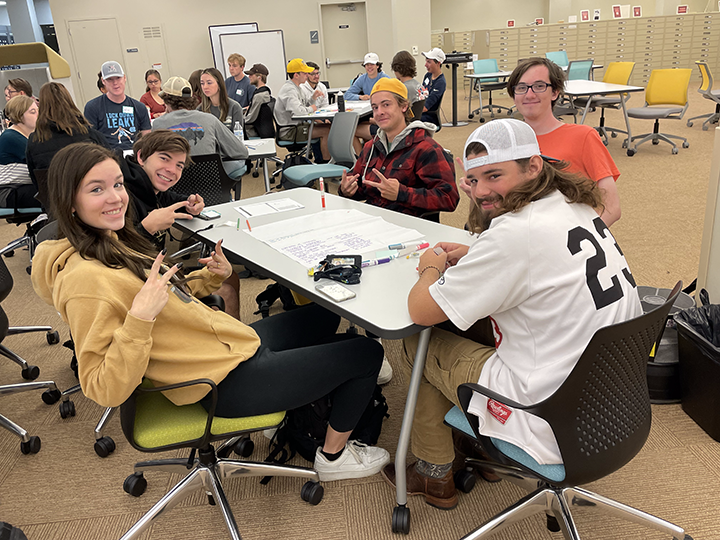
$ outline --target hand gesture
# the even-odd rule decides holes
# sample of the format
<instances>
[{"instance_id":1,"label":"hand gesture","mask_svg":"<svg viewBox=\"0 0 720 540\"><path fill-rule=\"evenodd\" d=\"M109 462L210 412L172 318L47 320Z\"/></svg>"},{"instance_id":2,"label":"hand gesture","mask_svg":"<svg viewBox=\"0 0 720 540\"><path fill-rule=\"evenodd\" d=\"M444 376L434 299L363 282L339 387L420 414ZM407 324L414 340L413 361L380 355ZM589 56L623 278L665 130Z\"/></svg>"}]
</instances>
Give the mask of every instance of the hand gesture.
<instances>
[{"instance_id":1,"label":"hand gesture","mask_svg":"<svg viewBox=\"0 0 720 540\"><path fill-rule=\"evenodd\" d=\"M148 233L153 234L159 231L167 229L173 224L175 219L193 219L192 215L176 211L189 205L189 201L182 201L164 208L153 210L141 223Z\"/></svg>"},{"instance_id":2,"label":"hand gesture","mask_svg":"<svg viewBox=\"0 0 720 540\"><path fill-rule=\"evenodd\" d=\"M189 196L187 200L188 204L186 208L187 208L188 212L194 216L197 216L204 208L204 201L202 197L198 194L194 194Z\"/></svg>"},{"instance_id":3,"label":"hand gesture","mask_svg":"<svg viewBox=\"0 0 720 540\"><path fill-rule=\"evenodd\" d=\"M368 95L360 95L359 98L361 100L369 100L370 98L370 96Z\"/></svg>"},{"instance_id":4,"label":"hand gesture","mask_svg":"<svg viewBox=\"0 0 720 540\"><path fill-rule=\"evenodd\" d=\"M215 251L211 252L210 257L198 259L198 262L205 265L208 270L212 273L220 276L226 279L230 277L233 271L231 265L225 256L222 249L222 239L217 242L215 247Z\"/></svg>"},{"instance_id":5,"label":"hand gesture","mask_svg":"<svg viewBox=\"0 0 720 540\"><path fill-rule=\"evenodd\" d=\"M349 197L354 196L358 189L358 183L359 175L348 175L347 171L343 171L340 188L342 195Z\"/></svg>"},{"instance_id":6,"label":"hand gesture","mask_svg":"<svg viewBox=\"0 0 720 540\"><path fill-rule=\"evenodd\" d=\"M373 168L372 170L378 179L378 181L373 181L366 176L364 182L368 185L376 188L380 191L380 195L384 198L392 201L396 201L398 196L400 182L394 178L387 178L381 173L377 169Z\"/></svg>"},{"instance_id":7,"label":"hand gesture","mask_svg":"<svg viewBox=\"0 0 720 540\"><path fill-rule=\"evenodd\" d=\"M463 244L446 242L439 242L435 247L441 248L445 253L447 257L446 262L448 266L454 266L462 257L466 255L469 250L469 246Z\"/></svg>"},{"instance_id":8,"label":"hand gesture","mask_svg":"<svg viewBox=\"0 0 720 540\"><path fill-rule=\"evenodd\" d=\"M156 258L151 268L145 283L135 297L129 313L135 317L141 319L151 321L158 315L167 303L169 298L168 291L168 284L171 278L179 269L182 265L182 262L175 265L162 275L160 275L160 268L166 252L164 249Z\"/></svg>"},{"instance_id":9,"label":"hand gesture","mask_svg":"<svg viewBox=\"0 0 720 540\"><path fill-rule=\"evenodd\" d=\"M458 167L463 171L463 175L460 179L458 186L461 191L465 193L468 197L472 198L471 193L471 187L467 180L465 176L466 172L464 168L464 164L463 160L456 156L455 160Z\"/></svg>"},{"instance_id":10,"label":"hand gesture","mask_svg":"<svg viewBox=\"0 0 720 540\"><path fill-rule=\"evenodd\" d=\"M313 93L312 98L314 100L318 98L323 96L323 92L320 90L318 89Z\"/></svg>"}]
</instances>

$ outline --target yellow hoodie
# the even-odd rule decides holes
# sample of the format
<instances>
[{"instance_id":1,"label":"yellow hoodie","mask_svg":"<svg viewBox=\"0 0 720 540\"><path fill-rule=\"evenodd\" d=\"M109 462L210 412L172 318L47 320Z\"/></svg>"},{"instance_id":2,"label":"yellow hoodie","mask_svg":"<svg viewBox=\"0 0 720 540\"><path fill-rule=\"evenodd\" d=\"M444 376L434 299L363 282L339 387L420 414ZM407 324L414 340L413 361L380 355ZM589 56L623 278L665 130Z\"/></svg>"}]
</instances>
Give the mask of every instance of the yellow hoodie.
<instances>
[{"instance_id":1,"label":"yellow hoodie","mask_svg":"<svg viewBox=\"0 0 720 540\"><path fill-rule=\"evenodd\" d=\"M47 303L54 306L70 327L78 363L78 375L84 394L102 406L115 407L124 402L145 376L158 386L207 377L218 384L240 363L253 356L261 342L253 329L222 312L217 312L172 287L169 300L154 322L142 320L129 314L133 299L144 284L130 270L108 268L98 261L83 259L65 238L41 243L33 257L32 282L36 293ZM194 296L202 297L218 289L223 279L203 268L189 275L201 277L187 283ZM209 390L205 384L166 392L167 397L177 405L198 402Z\"/></svg>"}]
</instances>

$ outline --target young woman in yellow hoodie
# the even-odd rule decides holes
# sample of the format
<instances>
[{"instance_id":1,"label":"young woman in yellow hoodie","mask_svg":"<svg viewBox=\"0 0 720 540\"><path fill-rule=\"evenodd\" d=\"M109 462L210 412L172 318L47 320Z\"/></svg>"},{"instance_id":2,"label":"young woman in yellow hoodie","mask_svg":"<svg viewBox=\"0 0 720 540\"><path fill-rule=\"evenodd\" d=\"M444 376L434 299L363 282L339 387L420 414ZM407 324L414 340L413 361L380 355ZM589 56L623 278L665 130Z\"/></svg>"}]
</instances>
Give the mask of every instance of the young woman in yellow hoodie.
<instances>
[{"instance_id":1,"label":"young woman in yellow hoodie","mask_svg":"<svg viewBox=\"0 0 720 540\"><path fill-rule=\"evenodd\" d=\"M206 267L182 278L179 264L169 267L163 263L165 253L156 254L150 243L135 231L120 168L112 151L86 142L64 147L51 162L48 182L54 215L58 219L59 239L41 243L33 260L32 281L37 294L57 309L70 327L75 343L81 385L85 394L102 406L120 406L145 377L160 386L199 378L211 378L218 386L217 416L226 417L249 416L296 408L333 392L333 406L324 447L319 448L314 462L322 481L375 475L390 459L386 450L365 446L347 440L371 397L383 357L382 347L372 339L336 333L340 317L315 304L245 325L224 313L214 311L195 299L214 292L232 272L219 241L210 257L198 261ZM167 392L166 396L178 405L199 402L209 407L206 387L188 387Z\"/></svg>"}]
</instances>

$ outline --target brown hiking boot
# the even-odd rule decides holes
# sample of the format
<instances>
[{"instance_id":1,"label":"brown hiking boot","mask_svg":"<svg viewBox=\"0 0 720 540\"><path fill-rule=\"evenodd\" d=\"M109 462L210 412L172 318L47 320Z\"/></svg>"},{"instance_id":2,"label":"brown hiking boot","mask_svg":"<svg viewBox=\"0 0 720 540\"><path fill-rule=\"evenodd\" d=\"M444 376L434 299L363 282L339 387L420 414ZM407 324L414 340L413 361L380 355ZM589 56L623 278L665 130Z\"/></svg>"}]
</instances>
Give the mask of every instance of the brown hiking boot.
<instances>
[{"instance_id":1,"label":"brown hiking boot","mask_svg":"<svg viewBox=\"0 0 720 540\"><path fill-rule=\"evenodd\" d=\"M475 442L465 435L453 430L453 438L455 453L455 457L452 468L453 472L461 469L465 467L465 458L468 457L485 460L490 460L490 458ZM501 481L501 478L490 469L482 467L475 467L473 468L486 482L493 483Z\"/></svg>"},{"instance_id":2,"label":"brown hiking boot","mask_svg":"<svg viewBox=\"0 0 720 540\"><path fill-rule=\"evenodd\" d=\"M458 503L458 499L451 470L443 478L437 479L424 476L419 473L414 463L407 466L406 480L407 492L409 496L424 495L427 504L443 510L449 510L455 508ZM381 474L388 483L395 487L395 466L393 462L382 469Z\"/></svg>"}]
</instances>

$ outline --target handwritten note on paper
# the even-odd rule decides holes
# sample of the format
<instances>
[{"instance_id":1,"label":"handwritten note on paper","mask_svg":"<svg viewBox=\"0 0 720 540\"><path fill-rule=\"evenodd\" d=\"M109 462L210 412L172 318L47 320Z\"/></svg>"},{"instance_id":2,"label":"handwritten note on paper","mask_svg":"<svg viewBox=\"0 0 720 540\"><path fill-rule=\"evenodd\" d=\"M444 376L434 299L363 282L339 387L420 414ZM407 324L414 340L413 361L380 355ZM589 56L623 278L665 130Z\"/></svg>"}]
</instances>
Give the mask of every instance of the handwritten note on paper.
<instances>
[{"instance_id":1,"label":"handwritten note on paper","mask_svg":"<svg viewBox=\"0 0 720 540\"><path fill-rule=\"evenodd\" d=\"M317 214L303 216L252 228L252 235L275 249L307 267L313 266L330 254L361 254L386 249L389 244L401 242L409 242L422 238L422 234L417 231L392 224L379 217L366 214L358 210L329 210Z\"/></svg>"},{"instance_id":2,"label":"handwritten note on paper","mask_svg":"<svg viewBox=\"0 0 720 540\"><path fill-rule=\"evenodd\" d=\"M283 198L267 202L248 205L243 205L235 207L236 210L246 217L253 217L304 208L303 205L289 198Z\"/></svg>"}]
</instances>

